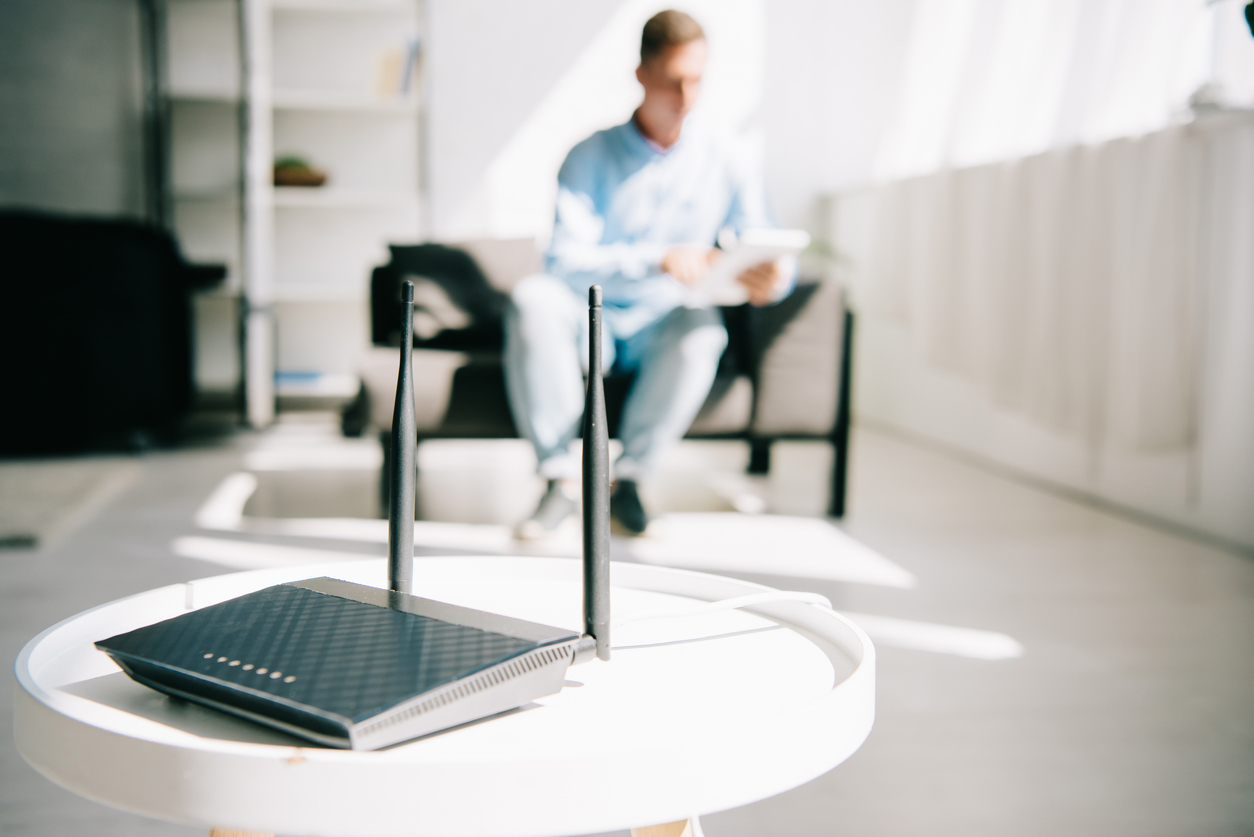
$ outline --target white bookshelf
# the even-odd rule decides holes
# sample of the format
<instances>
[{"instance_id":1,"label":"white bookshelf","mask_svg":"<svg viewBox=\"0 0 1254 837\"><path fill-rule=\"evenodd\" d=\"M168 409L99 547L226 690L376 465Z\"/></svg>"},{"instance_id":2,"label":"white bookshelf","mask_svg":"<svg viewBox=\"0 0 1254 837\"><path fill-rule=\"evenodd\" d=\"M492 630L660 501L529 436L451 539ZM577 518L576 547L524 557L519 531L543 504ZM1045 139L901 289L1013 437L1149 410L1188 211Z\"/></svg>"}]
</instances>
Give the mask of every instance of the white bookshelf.
<instances>
[{"instance_id":1,"label":"white bookshelf","mask_svg":"<svg viewBox=\"0 0 1254 837\"><path fill-rule=\"evenodd\" d=\"M274 340L270 351L249 350L250 380L257 384L249 419L256 425L268 422L261 402L273 403L273 396L351 396L359 359L369 346L369 279L372 268L388 260L387 244L419 241L419 75L415 73L409 96L396 90L409 41L422 38L420 0L245 0L250 125L248 157L246 246L249 266L246 291L251 307L249 331L257 333L257 343ZM274 187L271 168L278 157L298 156L327 173L327 184L317 187ZM259 390L262 379L277 383L271 395Z\"/></svg>"},{"instance_id":2,"label":"white bookshelf","mask_svg":"<svg viewBox=\"0 0 1254 837\"><path fill-rule=\"evenodd\" d=\"M165 76L163 85L168 117L168 176L172 221L175 233L186 256L197 262L226 264L229 276L221 287L197 295L194 300L196 384L201 392L233 393L240 378L238 323L242 275L241 86L239 28L239 7L236 0L167 0L165 7Z\"/></svg>"},{"instance_id":3,"label":"white bookshelf","mask_svg":"<svg viewBox=\"0 0 1254 837\"><path fill-rule=\"evenodd\" d=\"M294 90L274 90L272 104L276 110L339 111L352 112L356 111L403 114L416 114L418 109L416 101L405 99L389 99L378 96L331 92Z\"/></svg>"},{"instance_id":4,"label":"white bookshelf","mask_svg":"<svg viewBox=\"0 0 1254 837\"><path fill-rule=\"evenodd\" d=\"M272 7L279 10L288 10L359 13L370 12L404 12L410 8L410 0L272 0Z\"/></svg>"},{"instance_id":5,"label":"white bookshelf","mask_svg":"<svg viewBox=\"0 0 1254 837\"><path fill-rule=\"evenodd\" d=\"M369 340L369 279L372 268L388 260L387 244L418 242L420 226L419 140L421 74L415 70L408 95L396 90L410 41L422 38L422 0L166 0L166 96L169 110L170 194L175 232L190 258L228 264L226 285L196 298L197 384L203 390L234 390L243 379L248 422L260 427L272 422L277 395L345 395ZM272 166L278 157L299 156L328 174L326 184L318 187L274 187Z\"/></svg>"},{"instance_id":6,"label":"white bookshelf","mask_svg":"<svg viewBox=\"0 0 1254 837\"><path fill-rule=\"evenodd\" d=\"M306 189L294 187L277 187L274 196L275 206L281 208L403 208L408 207L416 211L418 206L418 195L401 193L395 191L339 189L330 188L316 189Z\"/></svg>"}]
</instances>

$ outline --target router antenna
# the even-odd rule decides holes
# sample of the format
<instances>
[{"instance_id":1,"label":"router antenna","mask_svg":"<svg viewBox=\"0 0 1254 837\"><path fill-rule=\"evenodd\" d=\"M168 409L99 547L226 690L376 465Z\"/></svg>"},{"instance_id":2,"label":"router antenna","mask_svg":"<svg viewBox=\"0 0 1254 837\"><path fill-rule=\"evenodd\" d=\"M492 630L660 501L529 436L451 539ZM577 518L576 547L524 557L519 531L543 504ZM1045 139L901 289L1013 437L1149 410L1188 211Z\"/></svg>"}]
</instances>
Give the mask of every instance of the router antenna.
<instances>
[{"instance_id":1,"label":"router antenna","mask_svg":"<svg viewBox=\"0 0 1254 837\"><path fill-rule=\"evenodd\" d=\"M582 488L584 604L585 635L595 640L596 656L603 660L610 660L609 614L610 606L609 575L609 488L608 435L602 376L602 288L594 283L589 290L589 366L583 428Z\"/></svg>"},{"instance_id":2,"label":"router antenna","mask_svg":"<svg viewBox=\"0 0 1254 837\"><path fill-rule=\"evenodd\" d=\"M414 283L406 280L402 285L402 299L403 305L399 367L390 444L390 471L389 475L391 503L389 518L388 559L388 584L390 590L408 594L412 592L412 582L414 547L416 421L412 377L412 329L414 298Z\"/></svg>"}]
</instances>

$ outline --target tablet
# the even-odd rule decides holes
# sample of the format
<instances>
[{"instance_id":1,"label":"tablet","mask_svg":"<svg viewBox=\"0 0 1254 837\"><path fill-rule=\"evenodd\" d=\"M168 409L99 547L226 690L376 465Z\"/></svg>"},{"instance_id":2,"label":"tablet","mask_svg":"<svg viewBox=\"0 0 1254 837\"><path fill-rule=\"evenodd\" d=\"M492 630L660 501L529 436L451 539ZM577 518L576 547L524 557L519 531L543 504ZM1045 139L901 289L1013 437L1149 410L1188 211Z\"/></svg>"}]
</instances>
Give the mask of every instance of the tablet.
<instances>
[{"instance_id":1,"label":"tablet","mask_svg":"<svg viewBox=\"0 0 1254 837\"><path fill-rule=\"evenodd\" d=\"M722 251L715 259L705 276L692 287L692 301L703 304L738 305L748 301L748 290L735 279L744 271L764 262L774 261L785 256L796 256L810 244L810 236L805 230L761 228L745 230L738 237L720 234L719 241Z\"/></svg>"}]
</instances>

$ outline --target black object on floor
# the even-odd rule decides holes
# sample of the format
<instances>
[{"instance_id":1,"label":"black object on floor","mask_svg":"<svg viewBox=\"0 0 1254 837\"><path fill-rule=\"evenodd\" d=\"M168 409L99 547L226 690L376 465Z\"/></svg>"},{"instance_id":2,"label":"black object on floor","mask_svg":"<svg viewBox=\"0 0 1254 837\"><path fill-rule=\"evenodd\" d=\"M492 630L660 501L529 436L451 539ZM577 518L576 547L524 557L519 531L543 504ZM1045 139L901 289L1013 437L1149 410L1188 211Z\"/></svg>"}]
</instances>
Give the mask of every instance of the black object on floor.
<instances>
[{"instance_id":1,"label":"black object on floor","mask_svg":"<svg viewBox=\"0 0 1254 837\"><path fill-rule=\"evenodd\" d=\"M180 418L190 409L193 396L191 295L196 289L212 287L225 277L225 267L191 265L183 259L173 238L163 231L130 221L63 217L27 212L0 212L0 248L5 265L0 293L0 357L6 358L5 409L0 411L0 455L23 455L105 448L141 449L171 437Z\"/></svg>"}]
</instances>

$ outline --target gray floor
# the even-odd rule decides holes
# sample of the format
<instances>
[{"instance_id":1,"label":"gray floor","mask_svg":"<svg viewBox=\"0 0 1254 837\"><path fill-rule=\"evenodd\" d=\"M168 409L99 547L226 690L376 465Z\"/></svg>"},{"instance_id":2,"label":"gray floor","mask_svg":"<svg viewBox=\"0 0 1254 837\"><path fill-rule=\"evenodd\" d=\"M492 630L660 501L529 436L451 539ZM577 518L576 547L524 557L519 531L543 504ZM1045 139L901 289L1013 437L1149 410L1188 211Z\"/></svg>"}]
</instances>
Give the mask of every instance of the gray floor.
<instances>
[{"instance_id":1,"label":"gray floor","mask_svg":"<svg viewBox=\"0 0 1254 837\"><path fill-rule=\"evenodd\" d=\"M932 449L865 429L855 435L851 508L844 529L919 577L915 589L903 590L774 576L746 576L792 589L813 589L852 611L1005 632L1026 646L1024 657L999 663L881 646L877 724L863 748L846 763L814 782L767 801L702 818L709 837L761 835L1254 835L1254 560L1067 500ZM254 436L239 434L137 458L139 475L78 528L39 550L0 550L0 658L10 661L40 629L90 606L159 585L223 572L215 565L177 557L169 550L172 539L195 532L192 514L224 476L237 469ZM773 512L819 514L828 455L821 445L781 446L770 480L747 481L739 476L744 451L737 445L688 443L648 496L656 507L674 510L724 509L738 489L757 491ZM204 832L145 820L74 797L33 772L13 749L10 686L0 690L0 835L178 835ZM427 517L503 522L533 501L537 486L517 473L505 479L470 448L449 447L428 460L421 487ZM267 514L366 515L374 513L371 476L358 473L335 479L266 477L252 503ZM346 544L335 548L380 552L364 545Z\"/></svg>"}]
</instances>

